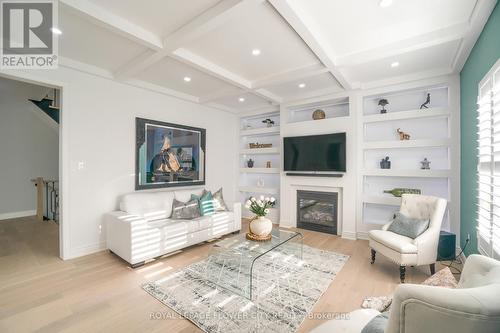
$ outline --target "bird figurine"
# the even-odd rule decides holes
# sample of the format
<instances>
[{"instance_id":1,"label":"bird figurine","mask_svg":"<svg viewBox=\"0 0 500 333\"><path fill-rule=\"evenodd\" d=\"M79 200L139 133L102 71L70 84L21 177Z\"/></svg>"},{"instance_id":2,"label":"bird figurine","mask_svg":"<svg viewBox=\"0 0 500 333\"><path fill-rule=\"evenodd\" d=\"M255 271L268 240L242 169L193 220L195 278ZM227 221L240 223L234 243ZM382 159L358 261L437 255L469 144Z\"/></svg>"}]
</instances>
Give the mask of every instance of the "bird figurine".
<instances>
[{"instance_id":1,"label":"bird figurine","mask_svg":"<svg viewBox=\"0 0 500 333\"><path fill-rule=\"evenodd\" d=\"M421 103L420 109L426 108L426 109L428 108L428 104L430 104L430 97L431 97L430 93L427 93L427 97L425 102L422 105Z\"/></svg>"}]
</instances>

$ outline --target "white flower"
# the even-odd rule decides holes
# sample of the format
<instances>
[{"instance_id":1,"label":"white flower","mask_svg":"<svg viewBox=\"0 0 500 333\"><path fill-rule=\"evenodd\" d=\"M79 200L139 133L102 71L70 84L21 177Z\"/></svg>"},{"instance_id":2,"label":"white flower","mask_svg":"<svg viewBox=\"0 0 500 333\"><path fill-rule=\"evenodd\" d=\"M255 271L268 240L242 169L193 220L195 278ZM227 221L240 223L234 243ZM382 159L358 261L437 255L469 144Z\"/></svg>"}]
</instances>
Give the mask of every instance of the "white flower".
<instances>
[{"instance_id":1,"label":"white flower","mask_svg":"<svg viewBox=\"0 0 500 333\"><path fill-rule=\"evenodd\" d=\"M269 202L270 200L269 196L268 198L267 196L265 199L265 202Z\"/></svg>"},{"instance_id":2,"label":"white flower","mask_svg":"<svg viewBox=\"0 0 500 333\"><path fill-rule=\"evenodd\" d=\"M265 214L268 214L269 213L269 209L267 208L264 210Z\"/></svg>"},{"instance_id":3,"label":"white flower","mask_svg":"<svg viewBox=\"0 0 500 333\"><path fill-rule=\"evenodd\" d=\"M247 200L245 204L247 207L247 205L250 206L251 205L251 201L249 200Z\"/></svg>"},{"instance_id":4,"label":"white flower","mask_svg":"<svg viewBox=\"0 0 500 333\"><path fill-rule=\"evenodd\" d=\"M263 207L263 202L260 200L258 200L257 203L259 207Z\"/></svg>"},{"instance_id":5,"label":"white flower","mask_svg":"<svg viewBox=\"0 0 500 333\"><path fill-rule=\"evenodd\" d=\"M260 201L263 201L264 200L264 196L262 194L260 197Z\"/></svg>"},{"instance_id":6,"label":"white flower","mask_svg":"<svg viewBox=\"0 0 500 333\"><path fill-rule=\"evenodd\" d=\"M253 197L252 196L250 200L252 201L250 202L254 202L257 200Z\"/></svg>"},{"instance_id":7,"label":"white flower","mask_svg":"<svg viewBox=\"0 0 500 333\"><path fill-rule=\"evenodd\" d=\"M273 197L271 197L270 200L270 202L274 202L277 200Z\"/></svg>"}]
</instances>

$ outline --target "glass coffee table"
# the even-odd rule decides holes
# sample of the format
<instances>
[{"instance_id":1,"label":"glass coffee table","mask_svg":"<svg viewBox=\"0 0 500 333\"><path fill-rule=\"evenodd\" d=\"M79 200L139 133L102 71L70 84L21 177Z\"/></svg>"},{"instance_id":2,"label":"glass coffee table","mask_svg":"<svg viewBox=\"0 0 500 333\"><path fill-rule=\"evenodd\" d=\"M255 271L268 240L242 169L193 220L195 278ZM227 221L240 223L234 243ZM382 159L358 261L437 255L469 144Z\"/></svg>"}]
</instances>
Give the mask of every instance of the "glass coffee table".
<instances>
[{"instance_id":1,"label":"glass coffee table","mask_svg":"<svg viewBox=\"0 0 500 333\"><path fill-rule=\"evenodd\" d=\"M267 257L267 262L278 256L283 260L287 260L287 257L292 256L302 259L302 255L303 235L299 232L284 230L273 228L271 241L254 241L246 239L246 233L242 231L239 235L226 238L214 244L212 251L206 261L206 265L199 274L202 274L204 279L214 283L218 286L251 300L253 300L257 290L258 276L258 269L267 269L259 263L265 264L263 259Z\"/></svg>"}]
</instances>

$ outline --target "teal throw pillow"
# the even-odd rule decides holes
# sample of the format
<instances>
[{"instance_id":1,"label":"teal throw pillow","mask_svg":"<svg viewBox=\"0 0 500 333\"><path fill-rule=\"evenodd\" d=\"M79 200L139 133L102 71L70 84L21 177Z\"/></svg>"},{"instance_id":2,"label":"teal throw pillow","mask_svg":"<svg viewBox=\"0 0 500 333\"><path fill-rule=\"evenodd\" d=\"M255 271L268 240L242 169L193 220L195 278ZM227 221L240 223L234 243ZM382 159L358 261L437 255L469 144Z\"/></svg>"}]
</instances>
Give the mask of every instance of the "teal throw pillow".
<instances>
[{"instance_id":1,"label":"teal throw pillow","mask_svg":"<svg viewBox=\"0 0 500 333\"><path fill-rule=\"evenodd\" d=\"M201 196L199 196L192 194L191 196L191 200L195 199L198 200L199 209L202 216L210 215L215 213L215 208L214 206L212 193L209 191L204 190L204 191Z\"/></svg>"}]
</instances>

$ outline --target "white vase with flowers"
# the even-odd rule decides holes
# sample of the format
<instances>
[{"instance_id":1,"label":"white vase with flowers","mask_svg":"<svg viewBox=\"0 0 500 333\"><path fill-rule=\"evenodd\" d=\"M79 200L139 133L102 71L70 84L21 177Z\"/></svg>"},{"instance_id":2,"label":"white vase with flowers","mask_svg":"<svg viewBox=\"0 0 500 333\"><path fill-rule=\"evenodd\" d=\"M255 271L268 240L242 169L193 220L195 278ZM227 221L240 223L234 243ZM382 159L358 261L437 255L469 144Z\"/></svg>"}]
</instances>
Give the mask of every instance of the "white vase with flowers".
<instances>
[{"instance_id":1,"label":"white vase with flowers","mask_svg":"<svg viewBox=\"0 0 500 333\"><path fill-rule=\"evenodd\" d=\"M259 200L258 198L252 197L245 203L245 207L255 214L255 216L250 222L249 227L249 231L247 234L247 238L252 240L263 241L271 239L272 221L265 216L270 212L270 208L274 207L276 203L276 199L273 197L269 198L269 197L260 196Z\"/></svg>"}]
</instances>

